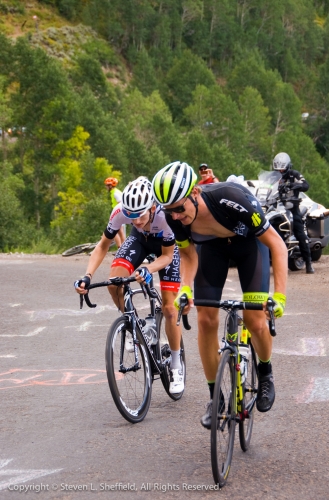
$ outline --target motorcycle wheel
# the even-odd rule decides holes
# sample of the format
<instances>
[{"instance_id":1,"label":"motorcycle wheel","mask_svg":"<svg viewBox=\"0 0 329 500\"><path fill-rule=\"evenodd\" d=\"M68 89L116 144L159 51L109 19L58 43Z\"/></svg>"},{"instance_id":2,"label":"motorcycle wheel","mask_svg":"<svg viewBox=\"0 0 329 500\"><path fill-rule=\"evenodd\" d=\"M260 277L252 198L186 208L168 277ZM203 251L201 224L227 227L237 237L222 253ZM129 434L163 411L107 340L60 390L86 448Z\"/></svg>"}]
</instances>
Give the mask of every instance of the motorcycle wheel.
<instances>
[{"instance_id":1,"label":"motorcycle wheel","mask_svg":"<svg viewBox=\"0 0 329 500\"><path fill-rule=\"evenodd\" d=\"M294 271L302 270L305 266L305 262L302 257L296 257L298 258L290 257L292 258L288 258L288 266L289 270Z\"/></svg>"},{"instance_id":2,"label":"motorcycle wheel","mask_svg":"<svg viewBox=\"0 0 329 500\"><path fill-rule=\"evenodd\" d=\"M322 253L322 249L323 251L322 247L316 250L311 251L311 257L313 262L320 260Z\"/></svg>"}]
</instances>

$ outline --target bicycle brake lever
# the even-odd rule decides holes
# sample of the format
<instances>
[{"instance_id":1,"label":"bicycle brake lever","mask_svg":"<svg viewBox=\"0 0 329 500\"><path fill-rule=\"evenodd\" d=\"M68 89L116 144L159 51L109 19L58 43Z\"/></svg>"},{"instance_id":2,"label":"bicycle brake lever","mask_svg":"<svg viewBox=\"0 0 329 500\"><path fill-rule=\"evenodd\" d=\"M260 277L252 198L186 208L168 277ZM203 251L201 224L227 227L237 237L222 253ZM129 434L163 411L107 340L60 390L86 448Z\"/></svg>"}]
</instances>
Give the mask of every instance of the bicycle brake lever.
<instances>
[{"instance_id":1,"label":"bicycle brake lever","mask_svg":"<svg viewBox=\"0 0 329 500\"><path fill-rule=\"evenodd\" d=\"M267 303L267 309L270 315L269 326L269 330L272 337L275 337L276 335L275 324L274 313L273 315L274 302L272 298L270 297L269 296Z\"/></svg>"},{"instance_id":2,"label":"bicycle brake lever","mask_svg":"<svg viewBox=\"0 0 329 500\"><path fill-rule=\"evenodd\" d=\"M180 298L180 305L179 309L178 314L176 325L178 326L182 316L183 318L183 323L184 327L186 330L190 330L192 328L191 327L188 321L188 317L187 315L183 315L183 310L188 303L188 299L186 294L183 294Z\"/></svg>"},{"instance_id":3,"label":"bicycle brake lever","mask_svg":"<svg viewBox=\"0 0 329 500\"><path fill-rule=\"evenodd\" d=\"M141 288L143 292L144 297L146 300L147 296L147 292L146 287L148 285L141 284Z\"/></svg>"}]
</instances>

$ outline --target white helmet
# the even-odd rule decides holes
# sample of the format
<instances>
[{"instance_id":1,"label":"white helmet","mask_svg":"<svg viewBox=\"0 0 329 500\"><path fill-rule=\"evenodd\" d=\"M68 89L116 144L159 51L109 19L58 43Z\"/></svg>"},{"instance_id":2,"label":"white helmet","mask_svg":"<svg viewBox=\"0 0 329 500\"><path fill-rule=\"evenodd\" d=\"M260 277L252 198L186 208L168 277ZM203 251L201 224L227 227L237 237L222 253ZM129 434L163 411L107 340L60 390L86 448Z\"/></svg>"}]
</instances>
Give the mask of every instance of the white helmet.
<instances>
[{"instance_id":1,"label":"white helmet","mask_svg":"<svg viewBox=\"0 0 329 500\"><path fill-rule=\"evenodd\" d=\"M153 206L154 200L152 193L152 188L151 183L146 177L140 176L135 180L129 183L124 189L122 195L122 202L123 212L126 216L130 218L134 218L138 217L147 210Z\"/></svg>"},{"instance_id":2,"label":"white helmet","mask_svg":"<svg viewBox=\"0 0 329 500\"><path fill-rule=\"evenodd\" d=\"M292 165L291 160L288 154L284 152L282 152L277 154L273 160L273 170L282 170L287 171Z\"/></svg>"}]
</instances>

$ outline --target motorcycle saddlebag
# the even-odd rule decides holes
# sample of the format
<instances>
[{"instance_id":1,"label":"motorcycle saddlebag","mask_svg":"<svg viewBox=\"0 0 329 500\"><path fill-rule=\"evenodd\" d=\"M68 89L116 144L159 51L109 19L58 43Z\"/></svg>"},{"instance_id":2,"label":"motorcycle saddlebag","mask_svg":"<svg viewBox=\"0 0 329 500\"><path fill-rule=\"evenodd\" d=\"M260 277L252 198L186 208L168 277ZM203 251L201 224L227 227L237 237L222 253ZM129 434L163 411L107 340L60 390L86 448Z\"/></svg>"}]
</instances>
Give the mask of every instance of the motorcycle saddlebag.
<instances>
[{"instance_id":1,"label":"motorcycle saddlebag","mask_svg":"<svg viewBox=\"0 0 329 500\"><path fill-rule=\"evenodd\" d=\"M308 236L311 238L322 238L329 235L329 214L325 216L322 213L321 216L315 217L307 217L307 221L306 221Z\"/></svg>"}]
</instances>

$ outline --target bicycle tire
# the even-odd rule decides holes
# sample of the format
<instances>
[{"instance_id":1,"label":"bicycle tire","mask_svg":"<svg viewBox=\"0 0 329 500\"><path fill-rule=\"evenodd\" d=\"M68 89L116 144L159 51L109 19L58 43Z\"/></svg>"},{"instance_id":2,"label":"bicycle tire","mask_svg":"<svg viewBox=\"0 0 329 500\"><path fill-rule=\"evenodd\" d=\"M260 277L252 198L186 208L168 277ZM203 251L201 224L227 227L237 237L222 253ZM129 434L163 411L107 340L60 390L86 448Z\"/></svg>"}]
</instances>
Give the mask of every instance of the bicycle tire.
<instances>
[{"instance_id":1,"label":"bicycle tire","mask_svg":"<svg viewBox=\"0 0 329 500\"><path fill-rule=\"evenodd\" d=\"M239 437L241 449L245 452L248 450L250 443L252 432L254 420L255 412L255 403L257 395L258 384L257 369L257 356L254 350L252 345L250 343L250 353L247 373L247 377L245 381L243 389L244 391L244 401L243 408L248 410L249 407L252 406L252 410L248 412L249 417L239 423Z\"/></svg>"},{"instance_id":2,"label":"bicycle tire","mask_svg":"<svg viewBox=\"0 0 329 500\"><path fill-rule=\"evenodd\" d=\"M120 317L112 325L108 333L105 352L106 369L109 386L115 405L123 417L128 421L132 423L137 423L142 421L145 417L150 406L152 390L152 382L151 367L147 347L140 331L136 325L136 333L138 344L138 357L140 368L135 371L128 371L125 373L119 372L121 350L124 349L123 358L123 363L125 367L132 367L135 363L135 357L134 352L128 352L125 348L125 342L126 332L131 332L131 327L128 321L124 317Z\"/></svg>"},{"instance_id":3,"label":"bicycle tire","mask_svg":"<svg viewBox=\"0 0 329 500\"><path fill-rule=\"evenodd\" d=\"M163 315L162 311L157 311L156 316L157 329L159 333L158 349L160 350L160 354L162 362L165 363L167 359L171 356L171 352L167 335L165 329ZM183 395L184 390L179 393L173 394L169 392L170 382L170 368L168 364L165 364L164 370L160 375L161 380L164 388L166 392L172 400L177 401L181 399ZM182 337L180 344L181 357L181 361L183 369L184 375L184 387L186 382L186 363L184 345Z\"/></svg>"},{"instance_id":4,"label":"bicycle tire","mask_svg":"<svg viewBox=\"0 0 329 500\"><path fill-rule=\"evenodd\" d=\"M213 399L212 419L211 428L211 459L213 476L215 483L221 487L225 486L229 473L233 454L236 420L236 375L234 359L230 354L230 350L226 350L222 353L216 377Z\"/></svg>"},{"instance_id":5,"label":"bicycle tire","mask_svg":"<svg viewBox=\"0 0 329 500\"><path fill-rule=\"evenodd\" d=\"M93 250L95 248L96 244L94 243L84 243L86 244L77 245L73 247L68 249L62 253L62 256L66 257L82 253Z\"/></svg>"}]
</instances>

